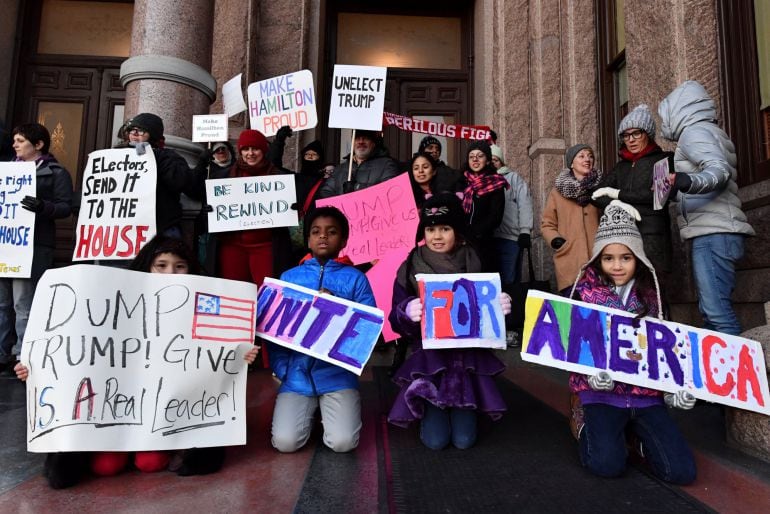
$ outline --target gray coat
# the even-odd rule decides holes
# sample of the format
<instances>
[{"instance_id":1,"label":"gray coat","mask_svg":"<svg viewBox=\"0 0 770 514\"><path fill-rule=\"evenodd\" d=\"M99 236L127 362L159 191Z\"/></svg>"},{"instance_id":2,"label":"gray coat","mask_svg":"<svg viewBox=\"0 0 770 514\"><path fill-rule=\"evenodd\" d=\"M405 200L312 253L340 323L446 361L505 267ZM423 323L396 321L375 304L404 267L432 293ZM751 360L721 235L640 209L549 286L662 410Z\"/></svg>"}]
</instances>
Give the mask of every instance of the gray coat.
<instances>
[{"instance_id":1,"label":"gray coat","mask_svg":"<svg viewBox=\"0 0 770 514\"><path fill-rule=\"evenodd\" d=\"M498 227L494 232L494 237L503 238L515 241L521 233L525 233L530 234L533 226L533 209L531 196L526 181L516 172L506 167L497 171L507 170L502 174L511 187L505 191L505 208L502 221Z\"/></svg>"},{"instance_id":2,"label":"gray coat","mask_svg":"<svg viewBox=\"0 0 770 514\"><path fill-rule=\"evenodd\" d=\"M360 164L354 161L352 168L352 178L355 183L354 189L355 191L375 185L395 177L400 173L398 162L389 156L384 149L378 146L373 156ZM318 198L326 198L343 194L343 184L347 181L349 161L347 160L336 166L331 176L326 179L319 190Z\"/></svg>"},{"instance_id":3,"label":"gray coat","mask_svg":"<svg viewBox=\"0 0 770 514\"><path fill-rule=\"evenodd\" d=\"M741 208L741 202L737 194L735 147L727 135L716 123L715 104L703 87L696 81L686 81L669 94L660 104L658 110L662 120L661 131L664 138L679 142L674 157L675 171L689 174L692 181L691 188L671 199L678 204L678 223L681 238L685 240L700 236L719 233L755 234Z\"/></svg>"}]
</instances>

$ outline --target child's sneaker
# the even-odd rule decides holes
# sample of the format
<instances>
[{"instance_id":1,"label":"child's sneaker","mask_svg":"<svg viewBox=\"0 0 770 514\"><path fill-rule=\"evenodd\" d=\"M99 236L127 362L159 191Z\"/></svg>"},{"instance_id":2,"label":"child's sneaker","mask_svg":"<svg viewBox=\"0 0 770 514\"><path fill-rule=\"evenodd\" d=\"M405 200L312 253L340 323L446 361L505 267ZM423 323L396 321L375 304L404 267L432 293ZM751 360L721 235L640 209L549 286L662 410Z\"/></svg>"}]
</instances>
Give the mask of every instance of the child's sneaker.
<instances>
[{"instance_id":1,"label":"child's sneaker","mask_svg":"<svg viewBox=\"0 0 770 514\"><path fill-rule=\"evenodd\" d=\"M579 440L585 424L584 417L584 411L582 403L578 395L573 393L570 398L570 404L571 416L569 421L571 433L576 440Z\"/></svg>"}]
</instances>

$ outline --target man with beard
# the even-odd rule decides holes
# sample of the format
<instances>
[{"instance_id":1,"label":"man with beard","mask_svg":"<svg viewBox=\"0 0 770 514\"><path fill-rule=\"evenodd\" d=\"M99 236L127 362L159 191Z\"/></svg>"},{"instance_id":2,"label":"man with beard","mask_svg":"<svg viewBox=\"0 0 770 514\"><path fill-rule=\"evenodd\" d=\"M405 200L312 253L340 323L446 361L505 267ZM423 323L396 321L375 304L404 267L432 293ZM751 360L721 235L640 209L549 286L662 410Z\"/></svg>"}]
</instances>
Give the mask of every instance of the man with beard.
<instances>
[{"instance_id":1,"label":"man with beard","mask_svg":"<svg viewBox=\"0 0 770 514\"><path fill-rule=\"evenodd\" d=\"M350 156L336 167L332 174L321 187L317 197L324 198L331 197L366 188L388 180L399 174L399 167L397 161L389 156L388 151L383 145L381 136L376 131L356 130L353 151ZM349 161L352 155L353 162L351 179L348 181Z\"/></svg>"}]
</instances>

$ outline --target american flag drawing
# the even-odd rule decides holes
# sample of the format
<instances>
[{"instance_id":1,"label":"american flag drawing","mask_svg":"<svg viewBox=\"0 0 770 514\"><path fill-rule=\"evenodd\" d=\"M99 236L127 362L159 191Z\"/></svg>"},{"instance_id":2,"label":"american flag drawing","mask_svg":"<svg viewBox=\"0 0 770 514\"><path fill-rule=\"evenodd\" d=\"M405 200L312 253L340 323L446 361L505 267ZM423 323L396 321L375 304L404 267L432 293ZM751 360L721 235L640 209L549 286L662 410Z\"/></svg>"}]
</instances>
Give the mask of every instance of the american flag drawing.
<instances>
[{"instance_id":1,"label":"american flag drawing","mask_svg":"<svg viewBox=\"0 0 770 514\"><path fill-rule=\"evenodd\" d=\"M226 342L241 342L254 343L256 301L196 292L195 311L192 326L192 339Z\"/></svg>"}]
</instances>

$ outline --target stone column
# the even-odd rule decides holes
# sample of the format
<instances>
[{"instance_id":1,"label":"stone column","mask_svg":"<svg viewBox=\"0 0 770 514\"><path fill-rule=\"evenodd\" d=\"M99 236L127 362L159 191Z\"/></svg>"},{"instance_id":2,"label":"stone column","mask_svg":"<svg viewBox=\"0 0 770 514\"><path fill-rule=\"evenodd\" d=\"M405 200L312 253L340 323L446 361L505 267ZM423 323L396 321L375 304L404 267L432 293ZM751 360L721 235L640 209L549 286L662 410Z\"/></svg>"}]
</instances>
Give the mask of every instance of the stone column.
<instances>
[{"instance_id":1,"label":"stone column","mask_svg":"<svg viewBox=\"0 0 770 514\"><path fill-rule=\"evenodd\" d=\"M150 112L158 115L164 120L166 144L177 150L192 163L200 148L190 141L193 114L206 114L217 93L217 84L210 72L214 7L214 0L189 0L183 4L170 0L137 0L135 3L130 56L121 67L121 82L126 89L125 119L141 112Z\"/></svg>"}]
</instances>

